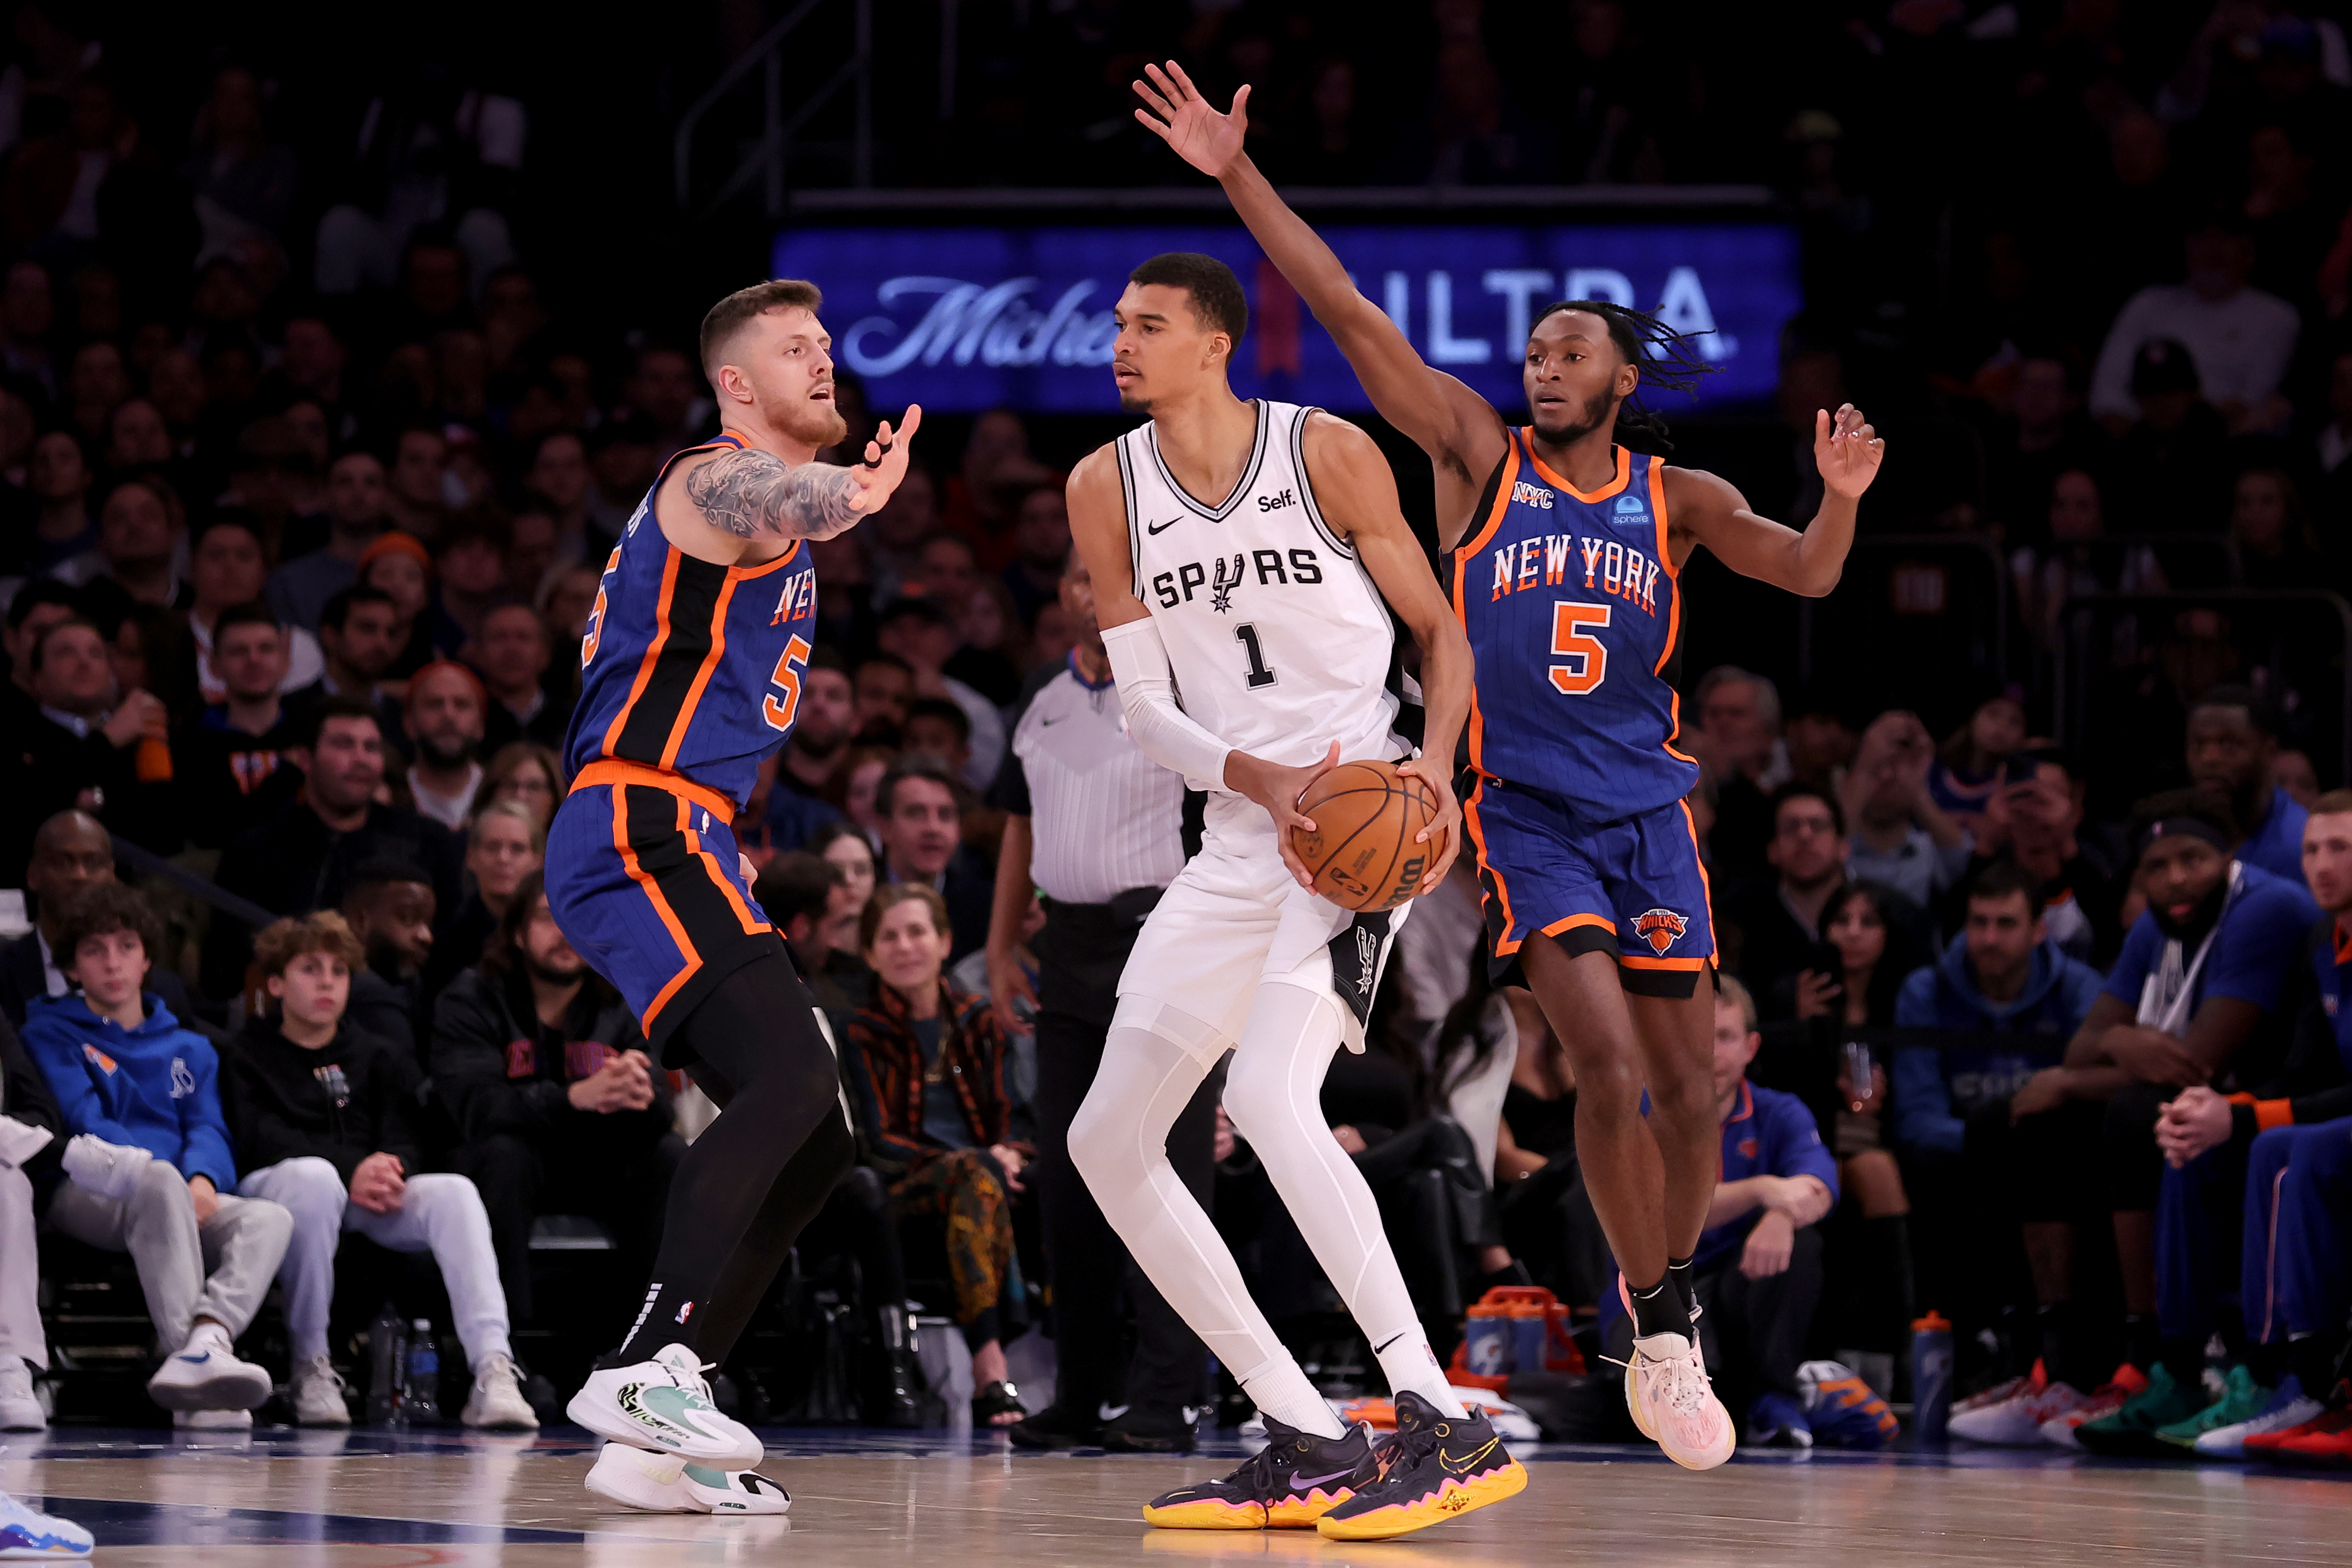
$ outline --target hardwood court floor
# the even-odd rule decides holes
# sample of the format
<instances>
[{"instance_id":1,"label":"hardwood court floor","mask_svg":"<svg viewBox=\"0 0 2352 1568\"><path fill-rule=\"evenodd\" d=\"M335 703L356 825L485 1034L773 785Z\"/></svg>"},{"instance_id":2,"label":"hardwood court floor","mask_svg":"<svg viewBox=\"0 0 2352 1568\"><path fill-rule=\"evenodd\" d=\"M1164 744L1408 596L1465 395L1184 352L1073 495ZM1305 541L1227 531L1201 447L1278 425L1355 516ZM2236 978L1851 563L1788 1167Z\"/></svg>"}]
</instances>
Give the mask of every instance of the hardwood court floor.
<instances>
[{"instance_id":1,"label":"hardwood court floor","mask_svg":"<svg viewBox=\"0 0 2352 1568\"><path fill-rule=\"evenodd\" d=\"M1876 1568L1887 1563L1993 1568L2352 1564L2352 1479L2007 1454L1756 1457L1697 1476L1632 1449L1528 1446L1530 1487L1517 1499L1396 1542L1341 1544L1305 1532L1174 1532L1144 1528L1135 1510L1148 1494L1228 1468L1246 1449L1225 1439L1191 1458L1013 1454L999 1437L774 1432L768 1470L794 1494L788 1519L738 1520L633 1514L604 1505L579 1484L593 1452L576 1432L555 1428L537 1437L266 1429L247 1440L67 1427L43 1437L10 1435L0 1486L89 1525L110 1568L674 1568L776 1563L841 1568L1084 1568L1143 1562L1410 1568L1429 1564L1638 1563L1647 1568Z\"/></svg>"}]
</instances>

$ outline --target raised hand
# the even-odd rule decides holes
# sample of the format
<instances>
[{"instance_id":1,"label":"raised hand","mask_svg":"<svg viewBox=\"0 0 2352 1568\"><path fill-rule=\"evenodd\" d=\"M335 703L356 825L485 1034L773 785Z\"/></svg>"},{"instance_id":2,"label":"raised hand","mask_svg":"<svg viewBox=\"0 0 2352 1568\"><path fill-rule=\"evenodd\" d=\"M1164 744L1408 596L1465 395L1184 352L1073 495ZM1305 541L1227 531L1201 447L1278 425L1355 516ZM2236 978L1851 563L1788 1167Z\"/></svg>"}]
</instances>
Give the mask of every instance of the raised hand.
<instances>
[{"instance_id":1,"label":"raised hand","mask_svg":"<svg viewBox=\"0 0 2352 1568\"><path fill-rule=\"evenodd\" d=\"M1874 478L1885 454L1885 444L1852 403L1845 403L1832 415L1826 411L1817 411L1813 455L1827 491L1849 500L1857 499Z\"/></svg>"},{"instance_id":2,"label":"raised hand","mask_svg":"<svg viewBox=\"0 0 2352 1568\"><path fill-rule=\"evenodd\" d=\"M1160 137L1186 162L1213 178L1221 178L1242 152L1246 126L1245 104L1251 89L1246 84L1236 90L1229 112L1220 113L1211 107L1179 64L1171 60L1166 66L1146 65L1148 81L1137 80L1131 86L1149 107L1133 111L1139 121Z\"/></svg>"},{"instance_id":3,"label":"raised hand","mask_svg":"<svg viewBox=\"0 0 2352 1568\"><path fill-rule=\"evenodd\" d=\"M871 515L886 503L905 476L910 457L910 444L921 422L920 405L909 404L896 433L888 421L882 421L865 448L863 462L848 469L860 492L852 501L852 508L862 515Z\"/></svg>"}]
</instances>

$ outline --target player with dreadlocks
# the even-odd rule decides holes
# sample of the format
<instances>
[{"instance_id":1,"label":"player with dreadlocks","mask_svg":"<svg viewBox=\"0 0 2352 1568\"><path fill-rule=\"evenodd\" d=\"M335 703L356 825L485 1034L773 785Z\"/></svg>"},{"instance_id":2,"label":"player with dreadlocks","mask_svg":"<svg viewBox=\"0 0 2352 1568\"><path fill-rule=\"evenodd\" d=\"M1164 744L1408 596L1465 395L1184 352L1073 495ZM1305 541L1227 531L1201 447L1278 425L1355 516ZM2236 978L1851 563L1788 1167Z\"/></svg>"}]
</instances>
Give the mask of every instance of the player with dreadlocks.
<instances>
[{"instance_id":1,"label":"player with dreadlocks","mask_svg":"<svg viewBox=\"0 0 2352 1568\"><path fill-rule=\"evenodd\" d=\"M1496 965L1517 959L1576 1071L1579 1161L1620 1269L1635 1333L1626 1393L1634 1421L1681 1465L1704 1469L1729 1458L1737 1433L1705 1375L1690 1266L1714 1198L1726 1133L1713 1084L1715 944L1705 874L1685 796L1700 778L1697 762L1675 748L1682 567L1702 544L1737 572L1811 597L1835 586L1854 532L1858 498L1879 469L1885 446L1853 407L1817 412L1813 449L1825 498L1803 532L1758 516L1722 477L1633 454L1621 436L1661 445L1662 423L1626 406L1644 382L1686 391L1706 368L1690 343L1645 313L1590 299L1554 304L1531 327L1522 371L1531 423L1514 429L1471 387L1422 361L1399 327L1355 288L1339 257L1281 200L1243 149L1247 86L1218 113L1175 64L1148 68L1137 117L1192 165L1217 179L1255 238L1338 343L1380 413L1419 444L1433 463L1440 546L1452 557L1451 597L1475 651L1476 673L1466 744L1476 783L1463 808L1477 852Z\"/></svg>"}]
</instances>

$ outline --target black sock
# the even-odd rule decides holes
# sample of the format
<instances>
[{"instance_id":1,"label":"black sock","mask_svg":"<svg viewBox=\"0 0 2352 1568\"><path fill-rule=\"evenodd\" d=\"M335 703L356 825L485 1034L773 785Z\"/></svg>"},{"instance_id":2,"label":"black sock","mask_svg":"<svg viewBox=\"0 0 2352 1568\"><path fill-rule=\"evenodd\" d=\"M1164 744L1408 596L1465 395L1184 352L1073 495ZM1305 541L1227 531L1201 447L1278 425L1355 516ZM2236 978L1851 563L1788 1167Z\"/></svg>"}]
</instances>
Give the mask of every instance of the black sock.
<instances>
[{"instance_id":1,"label":"black sock","mask_svg":"<svg viewBox=\"0 0 2352 1568\"><path fill-rule=\"evenodd\" d=\"M1694 1321L1698 1313L1691 1256L1679 1259L1670 1258L1667 1262L1667 1279L1674 1283L1686 1316Z\"/></svg>"},{"instance_id":2,"label":"black sock","mask_svg":"<svg viewBox=\"0 0 2352 1568\"><path fill-rule=\"evenodd\" d=\"M1689 1339L1693 1326L1690 1313L1679 1291L1669 1287L1669 1279L1663 1277L1648 1288L1628 1288L1633 1308L1635 1337L1639 1338L1671 1333Z\"/></svg>"},{"instance_id":3,"label":"black sock","mask_svg":"<svg viewBox=\"0 0 2352 1568\"><path fill-rule=\"evenodd\" d=\"M2071 1301L2063 1301L2041 1305L2037 1316L2040 1349L2038 1354L2047 1377L2053 1381L2065 1381L2073 1336L2073 1311Z\"/></svg>"},{"instance_id":4,"label":"black sock","mask_svg":"<svg viewBox=\"0 0 2352 1568\"><path fill-rule=\"evenodd\" d=\"M2342 1343L2335 1336L2313 1333L2292 1337L2287 1347L2289 1365L2306 1396L2324 1401L2328 1399L2336 1378Z\"/></svg>"},{"instance_id":5,"label":"black sock","mask_svg":"<svg viewBox=\"0 0 2352 1568\"><path fill-rule=\"evenodd\" d=\"M2125 1320L2125 1349L2126 1362L2144 1372L2152 1371L2161 1358L2161 1348L2155 1314L2127 1314Z\"/></svg>"},{"instance_id":6,"label":"black sock","mask_svg":"<svg viewBox=\"0 0 2352 1568\"><path fill-rule=\"evenodd\" d=\"M2291 1368L2290 1345L2279 1343L2252 1344L2245 1347L2243 1358L2255 1382L2261 1386L2275 1388Z\"/></svg>"},{"instance_id":7,"label":"black sock","mask_svg":"<svg viewBox=\"0 0 2352 1568\"><path fill-rule=\"evenodd\" d=\"M2194 1338L2166 1338L2160 1342L2158 1359L2168 1371L2177 1385L2193 1391L2201 1385L2205 1364L2205 1341Z\"/></svg>"}]
</instances>

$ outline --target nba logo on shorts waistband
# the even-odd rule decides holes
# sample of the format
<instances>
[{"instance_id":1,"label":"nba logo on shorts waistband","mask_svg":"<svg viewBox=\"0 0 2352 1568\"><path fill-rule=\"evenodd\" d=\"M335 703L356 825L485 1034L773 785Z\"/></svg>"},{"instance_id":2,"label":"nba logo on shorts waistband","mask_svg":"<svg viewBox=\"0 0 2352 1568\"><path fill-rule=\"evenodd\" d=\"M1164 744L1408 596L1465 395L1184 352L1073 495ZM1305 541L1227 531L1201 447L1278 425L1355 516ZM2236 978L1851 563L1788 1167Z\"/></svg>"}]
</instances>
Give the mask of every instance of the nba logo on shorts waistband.
<instances>
[{"instance_id":1,"label":"nba logo on shorts waistband","mask_svg":"<svg viewBox=\"0 0 2352 1568\"><path fill-rule=\"evenodd\" d=\"M1662 956L1686 933L1687 920L1682 914L1657 906L1643 913L1634 920L1634 931L1646 941L1654 953Z\"/></svg>"}]
</instances>

